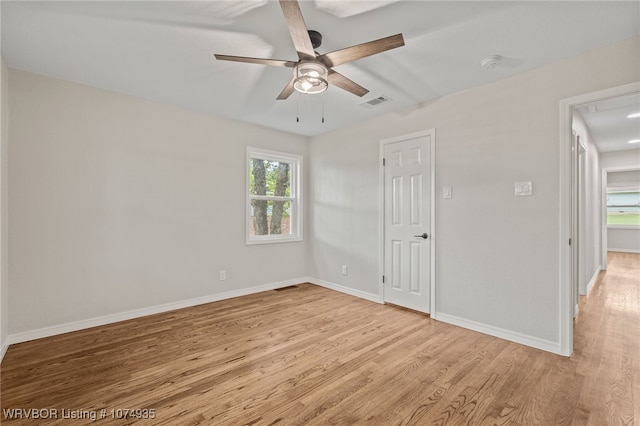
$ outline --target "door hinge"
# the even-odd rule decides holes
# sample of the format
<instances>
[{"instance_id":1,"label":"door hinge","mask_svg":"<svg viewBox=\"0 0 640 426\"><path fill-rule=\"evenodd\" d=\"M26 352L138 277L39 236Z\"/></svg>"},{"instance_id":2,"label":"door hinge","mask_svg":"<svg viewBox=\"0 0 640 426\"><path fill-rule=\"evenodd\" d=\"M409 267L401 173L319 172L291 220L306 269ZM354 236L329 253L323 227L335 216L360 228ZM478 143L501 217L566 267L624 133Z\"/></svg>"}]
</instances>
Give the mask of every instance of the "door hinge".
<instances>
[{"instance_id":1,"label":"door hinge","mask_svg":"<svg viewBox=\"0 0 640 426\"><path fill-rule=\"evenodd\" d=\"M573 245L572 244L572 240L570 237L569 242L569 246Z\"/></svg>"},{"instance_id":2,"label":"door hinge","mask_svg":"<svg viewBox=\"0 0 640 426\"><path fill-rule=\"evenodd\" d=\"M382 160L382 165L385 166L386 164L386 160L384 157Z\"/></svg>"},{"instance_id":3,"label":"door hinge","mask_svg":"<svg viewBox=\"0 0 640 426\"><path fill-rule=\"evenodd\" d=\"M382 281L384 284L385 282L385 277L383 274Z\"/></svg>"}]
</instances>

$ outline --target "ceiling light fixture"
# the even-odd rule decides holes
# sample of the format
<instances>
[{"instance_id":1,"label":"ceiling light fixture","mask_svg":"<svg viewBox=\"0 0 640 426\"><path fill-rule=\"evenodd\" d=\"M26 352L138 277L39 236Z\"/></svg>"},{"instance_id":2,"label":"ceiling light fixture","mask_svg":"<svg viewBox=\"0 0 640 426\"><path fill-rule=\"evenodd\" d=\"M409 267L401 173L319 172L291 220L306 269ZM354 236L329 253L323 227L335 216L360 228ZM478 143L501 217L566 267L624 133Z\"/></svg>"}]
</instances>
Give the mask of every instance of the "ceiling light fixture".
<instances>
[{"instance_id":1,"label":"ceiling light fixture","mask_svg":"<svg viewBox=\"0 0 640 426\"><path fill-rule=\"evenodd\" d=\"M632 144L635 143L640 143L640 139L636 139L628 141L628 143Z\"/></svg>"},{"instance_id":2,"label":"ceiling light fixture","mask_svg":"<svg viewBox=\"0 0 640 426\"><path fill-rule=\"evenodd\" d=\"M301 62L294 67L294 89L299 92L305 94L316 94L324 92L328 88L328 84L327 80L328 76L328 70L324 65L318 62Z\"/></svg>"},{"instance_id":3,"label":"ceiling light fixture","mask_svg":"<svg viewBox=\"0 0 640 426\"><path fill-rule=\"evenodd\" d=\"M627 118L640 118L640 112L636 113L633 113L627 116Z\"/></svg>"}]
</instances>

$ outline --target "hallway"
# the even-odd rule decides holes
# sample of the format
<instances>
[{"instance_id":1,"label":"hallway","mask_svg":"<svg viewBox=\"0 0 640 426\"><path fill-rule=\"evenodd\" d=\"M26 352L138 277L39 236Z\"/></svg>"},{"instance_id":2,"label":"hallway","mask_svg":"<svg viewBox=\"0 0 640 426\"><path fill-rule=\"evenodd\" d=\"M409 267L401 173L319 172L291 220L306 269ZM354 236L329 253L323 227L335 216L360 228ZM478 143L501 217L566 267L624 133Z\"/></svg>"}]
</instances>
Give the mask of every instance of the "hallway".
<instances>
[{"instance_id":1,"label":"hallway","mask_svg":"<svg viewBox=\"0 0 640 426\"><path fill-rule=\"evenodd\" d=\"M574 334L574 353L570 359L577 362L576 380L584 380L576 411L575 424L600 424L604 425L633 424L640 422L640 254L609 252L608 269L600 273L597 283L588 297L582 296L580 302L580 313L575 323ZM584 417L581 421L579 413L583 413Z\"/></svg>"}]
</instances>

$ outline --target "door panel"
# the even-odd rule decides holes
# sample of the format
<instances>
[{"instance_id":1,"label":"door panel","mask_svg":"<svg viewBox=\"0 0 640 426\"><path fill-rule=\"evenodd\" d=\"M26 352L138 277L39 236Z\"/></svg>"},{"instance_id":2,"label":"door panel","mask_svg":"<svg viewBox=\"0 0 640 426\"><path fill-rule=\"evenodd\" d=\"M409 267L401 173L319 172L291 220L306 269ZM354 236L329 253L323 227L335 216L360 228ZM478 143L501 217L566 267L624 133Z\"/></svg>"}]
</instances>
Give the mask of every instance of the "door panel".
<instances>
[{"instance_id":1,"label":"door panel","mask_svg":"<svg viewBox=\"0 0 640 426\"><path fill-rule=\"evenodd\" d=\"M384 271L385 279L383 296L385 301L416 310L429 313L430 303L431 251L431 161L431 135L423 135L402 140L385 143L382 148L385 160L384 177ZM428 235L426 239L421 236Z\"/></svg>"},{"instance_id":2,"label":"door panel","mask_svg":"<svg viewBox=\"0 0 640 426\"><path fill-rule=\"evenodd\" d=\"M422 226L422 175L411 175L411 185L410 183L411 190L410 203L411 201L411 219L410 224L413 226Z\"/></svg>"},{"instance_id":3,"label":"door panel","mask_svg":"<svg viewBox=\"0 0 640 426\"><path fill-rule=\"evenodd\" d=\"M392 243L392 255L391 276L392 278L391 285L393 289L401 289L402 275L401 277L402 255L402 241L394 240L390 243Z\"/></svg>"},{"instance_id":4,"label":"door panel","mask_svg":"<svg viewBox=\"0 0 640 426\"><path fill-rule=\"evenodd\" d=\"M423 242L410 241L410 251L411 253L409 269L410 269L410 286L409 291L415 294L420 294L421 286L421 272L422 250Z\"/></svg>"},{"instance_id":5,"label":"door panel","mask_svg":"<svg viewBox=\"0 0 640 426\"><path fill-rule=\"evenodd\" d=\"M392 224L396 226L401 226L402 224L402 176L393 176L392 179L392 187L391 189L392 193L391 197L392 207Z\"/></svg>"}]
</instances>

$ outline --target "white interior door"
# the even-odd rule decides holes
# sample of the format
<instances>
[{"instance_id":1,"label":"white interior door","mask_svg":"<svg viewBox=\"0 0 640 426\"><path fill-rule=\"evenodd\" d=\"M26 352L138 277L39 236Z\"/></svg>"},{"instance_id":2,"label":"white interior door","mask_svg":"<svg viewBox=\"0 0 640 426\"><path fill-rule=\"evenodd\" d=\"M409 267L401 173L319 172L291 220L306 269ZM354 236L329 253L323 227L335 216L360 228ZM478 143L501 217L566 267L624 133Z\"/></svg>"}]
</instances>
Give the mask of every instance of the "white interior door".
<instances>
[{"instance_id":1,"label":"white interior door","mask_svg":"<svg viewBox=\"0 0 640 426\"><path fill-rule=\"evenodd\" d=\"M433 241L432 226L433 142L434 131L430 131L392 140L383 141L384 171L384 252L383 295L384 301L426 313L430 313L431 293Z\"/></svg>"}]
</instances>

